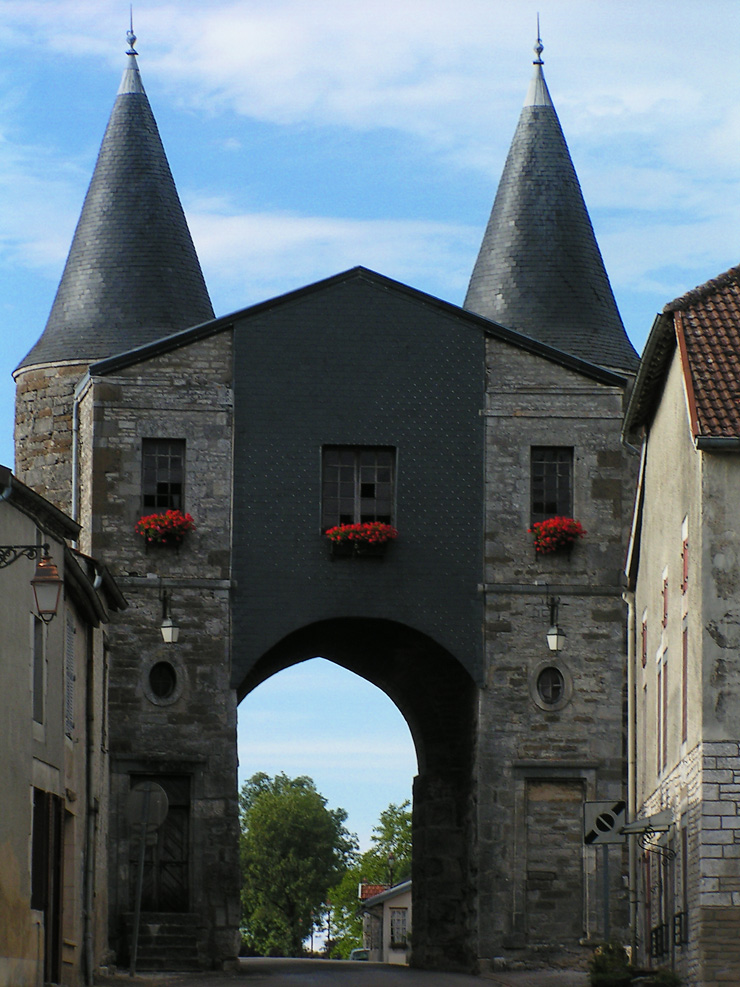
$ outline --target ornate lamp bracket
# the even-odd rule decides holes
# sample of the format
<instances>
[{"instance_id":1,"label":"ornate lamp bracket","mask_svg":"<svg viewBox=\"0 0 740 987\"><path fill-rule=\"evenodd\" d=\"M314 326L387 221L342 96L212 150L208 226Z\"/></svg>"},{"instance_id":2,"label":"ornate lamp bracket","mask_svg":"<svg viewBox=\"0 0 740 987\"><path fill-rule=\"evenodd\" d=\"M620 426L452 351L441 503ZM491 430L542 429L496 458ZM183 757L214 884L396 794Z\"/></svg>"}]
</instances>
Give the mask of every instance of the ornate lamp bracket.
<instances>
[{"instance_id":1,"label":"ornate lamp bracket","mask_svg":"<svg viewBox=\"0 0 740 987\"><path fill-rule=\"evenodd\" d=\"M33 561L45 557L49 556L49 543L40 545L0 545L0 569L7 567L21 558L26 558Z\"/></svg>"}]
</instances>

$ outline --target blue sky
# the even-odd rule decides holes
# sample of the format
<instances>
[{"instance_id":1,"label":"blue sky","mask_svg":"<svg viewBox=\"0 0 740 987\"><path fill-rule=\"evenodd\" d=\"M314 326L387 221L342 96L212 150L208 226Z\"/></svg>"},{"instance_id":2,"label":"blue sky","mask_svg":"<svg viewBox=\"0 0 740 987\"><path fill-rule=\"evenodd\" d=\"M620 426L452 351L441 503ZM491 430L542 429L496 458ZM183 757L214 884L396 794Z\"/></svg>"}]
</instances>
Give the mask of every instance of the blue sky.
<instances>
[{"instance_id":1,"label":"blue sky","mask_svg":"<svg viewBox=\"0 0 740 987\"><path fill-rule=\"evenodd\" d=\"M530 78L537 10L541 19L546 78L565 132L627 331L640 351L656 312L669 300L737 263L740 220L738 66L733 47L740 23L737 0L610 0L302 0L148 0L133 11L141 71L188 218L217 316L356 265L364 265L452 302L461 303ZM45 325L125 61L128 3L109 0L0 0L0 432L0 462L12 465L13 370ZM408 797L415 762L405 726L385 698L371 699L366 684L305 665L263 686L250 701L250 718L273 725L274 740L253 759L241 745L245 769L311 773L329 800L350 810L350 825L365 835L385 804ZM336 698L309 726L304 717L325 696ZM382 790L370 776L403 776ZM286 720L279 735L274 725L281 709ZM251 708L262 691L264 709Z\"/></svg>"}]
</instances>

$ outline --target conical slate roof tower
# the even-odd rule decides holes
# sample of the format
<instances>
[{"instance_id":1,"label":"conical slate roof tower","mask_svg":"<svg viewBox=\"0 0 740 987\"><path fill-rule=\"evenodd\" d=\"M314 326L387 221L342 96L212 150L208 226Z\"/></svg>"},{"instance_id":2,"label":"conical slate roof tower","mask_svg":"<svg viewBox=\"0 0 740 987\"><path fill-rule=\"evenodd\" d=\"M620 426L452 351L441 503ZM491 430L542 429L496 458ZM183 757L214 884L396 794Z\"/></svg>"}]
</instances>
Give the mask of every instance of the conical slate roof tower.
<instances>
[{"instance_id":1,"label":"conical slate roof tower","mask_svg":"<svg viewBox=\"0 0 740 987\"><path fill-rule=\"evenodd\" d=\"M212 319L214 314L198 260L150 105L141 81L133 44L135 37L129 32L128 66L124 72L53 306L42 336L21 363L19 369L36 365L71 361L88 362L125 351L183 329Z\"/></svg>"},{"instance_id":2,"label":"conical slate roof tower","mask_svg":"<svg viewBox=\"0 0 740 987\"><path fill-rule=\"evenodd\" d=\"M542 44L538 38L534 73L506 163L463 307L596 365L618 370L635 371L639 359L624 330L569 151L543 75Z\"/></svg>"}]
</instances>

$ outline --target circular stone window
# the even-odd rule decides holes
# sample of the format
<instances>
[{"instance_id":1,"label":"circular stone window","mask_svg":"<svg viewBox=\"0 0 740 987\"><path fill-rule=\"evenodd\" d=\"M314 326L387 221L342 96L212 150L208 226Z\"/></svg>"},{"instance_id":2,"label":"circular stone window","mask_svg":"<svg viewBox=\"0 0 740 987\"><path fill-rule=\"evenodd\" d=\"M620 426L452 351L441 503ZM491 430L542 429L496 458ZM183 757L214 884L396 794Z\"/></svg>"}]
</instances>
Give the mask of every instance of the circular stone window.
<instances>
[{"instance_id":1,"label":"circular stone window","mask_svg":"<svg viewBox=\"0 0 740 987\"><path fill-rule=\"evenodd\" d=\"M555 662L551 660L539 663L532 671L529 678L529 686L530 696L537 706L546 711L557 711L563 708L569 701L572 695L573 685L571 676L565 665L559 661Z\"/></svg>"},{"instance_id":2,"label":"circular stone window","mask_svg":"<svg viewBox=\"0 0 740 987\"><path fill-rule=\"evenodd\" d=\"M174 693L177 683L177 675L173 666L169 662L161 661L153 665L149 673L149 682L153 695L159 699L167 699Z\"/></svg>"},{"instance_id":3,"label":"circular stone window","mask_svg":"<svg viewBox=\"0 0 740 987\"><path fill-rule=\"evenodd\" d=\"M538 694L543 703L548 706L553 706L558 704L563 697L565 686L565 681L561 671L557 668L553 666L548 666L539 673L536 684Z\"/></svg>"},{"instance_id":4,"label":"circular stone window","mask_svg":"<svg viewBox=\"0 0 740 987\"><path fill-rule=\"evenodd\" d=\"M157 705L168 705L175 702L181 694L181 676L173 663L167 660L157 659L150 664L148 670L144 674L144 690L147 697L151 702Z\"/></svg>"}]
</instances>

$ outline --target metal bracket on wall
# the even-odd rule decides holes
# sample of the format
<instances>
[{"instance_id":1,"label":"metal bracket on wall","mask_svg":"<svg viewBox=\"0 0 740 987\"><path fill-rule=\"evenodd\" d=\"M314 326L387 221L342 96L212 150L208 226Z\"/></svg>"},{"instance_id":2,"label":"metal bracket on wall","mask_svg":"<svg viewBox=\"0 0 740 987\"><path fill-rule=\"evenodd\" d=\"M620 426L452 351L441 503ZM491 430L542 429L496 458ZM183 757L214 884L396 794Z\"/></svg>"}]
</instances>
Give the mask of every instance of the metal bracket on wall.
<instances>
[{"instance_id":1,"label":"metal bracket on wall","mask_svg":"<svg viewBox=\"0 0 740 987\"><path fill-rule=\"evenodd\" d=\"M23 557L33 561L40 558L49 556L50 552L48 543L39 545L0 545L0 569L8 566Z\"/></svg>"}]
</instances>

